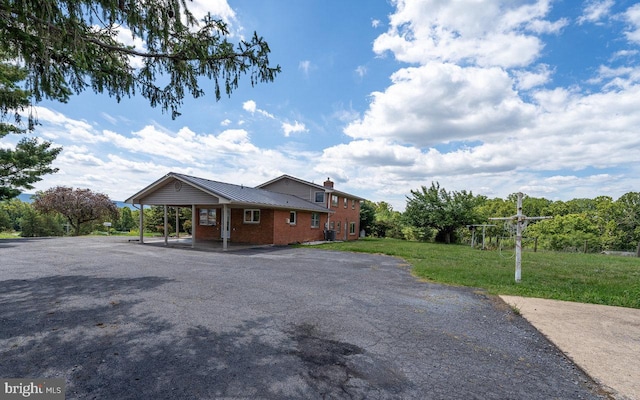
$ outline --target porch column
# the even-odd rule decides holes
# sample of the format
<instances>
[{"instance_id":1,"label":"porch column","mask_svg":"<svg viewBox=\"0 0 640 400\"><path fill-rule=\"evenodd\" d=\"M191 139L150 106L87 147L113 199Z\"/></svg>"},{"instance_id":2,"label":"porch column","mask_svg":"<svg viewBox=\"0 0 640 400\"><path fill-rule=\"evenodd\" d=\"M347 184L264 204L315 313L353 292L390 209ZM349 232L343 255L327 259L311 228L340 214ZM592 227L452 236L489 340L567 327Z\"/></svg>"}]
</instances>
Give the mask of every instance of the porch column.
<instances>
[{"instance_id":1,"label":"porch column","mask_svg":"<svg viewBox=\"0 0 640 400\"><path fill-rule=\"evenodd\" d=\"M177 207L175 208L176 212L176 239L179 239L179 207Z\"/></svg>"},{"instance_id":2,"label":"porch column","mask_svg":"<svg viewBox=\"0 0 640 400\"><path fill-rule=\"evenodd\" d=\"M164 243L166 247L168 244L168 214L167 205L164 205Z\"/></svg>"},{"instance_id":3,"label":"porch column","mask_svg":"<svg viewBox=\"0 0 640 400\"><path fill-rule=\"evenodd\" d=\"M227 238L230 233L229 209L228 208L227 204L223 204L222 219L221 233L223 238L223 251L226 251L228 247L228 238ZM228 231L227 227L229 227Z\"/></svg>"},{"instance_id":4,"label":"porch column","mask_svg":"<svg viewBox=\"0 0 640 400\"><path fill-rule=\"evenodd\" d=\"M197 221L196 218L197 218L196 211L196 205L192 203L192 248L195 248L196 236L196 225Z\"/></svg>"},{"instance_id":5,"label":"porch column","mask_svg":"<svg viewBox=\"0 0 640 400\"><path fill-rule=\"evenodd\" d=\"M143 214L144 207L142 203L140 203L139 225L139 240L140 244L144 244L144 234L143 236L144 230L144 212Z\"/></svg>"}]
</instances>

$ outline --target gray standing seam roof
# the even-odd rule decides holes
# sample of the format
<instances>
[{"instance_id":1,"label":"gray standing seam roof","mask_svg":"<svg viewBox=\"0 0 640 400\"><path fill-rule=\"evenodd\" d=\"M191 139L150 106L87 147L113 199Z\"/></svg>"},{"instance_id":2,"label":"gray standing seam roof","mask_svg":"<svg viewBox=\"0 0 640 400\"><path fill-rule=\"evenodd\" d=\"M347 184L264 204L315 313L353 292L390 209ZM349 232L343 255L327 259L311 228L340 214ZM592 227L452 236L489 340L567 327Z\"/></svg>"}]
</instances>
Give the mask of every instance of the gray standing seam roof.
<instances>
[{"instance_id":1,"label":"gray standing seam roof","mask_svg":"<svg viewBox=\"0 0 640 400\"><path fill-rule=\"evenodd\" d=\"M215 181L176 173L170 173L169 175L189 183L208 192L210 192L230 200L233 203L238 203L250 205L260 205L279 208L290 208L294 210L306 210L320 212L330 212L330 210L323 206L289 194L280 193L267 190Z\"/></svg>"}]
</instances>

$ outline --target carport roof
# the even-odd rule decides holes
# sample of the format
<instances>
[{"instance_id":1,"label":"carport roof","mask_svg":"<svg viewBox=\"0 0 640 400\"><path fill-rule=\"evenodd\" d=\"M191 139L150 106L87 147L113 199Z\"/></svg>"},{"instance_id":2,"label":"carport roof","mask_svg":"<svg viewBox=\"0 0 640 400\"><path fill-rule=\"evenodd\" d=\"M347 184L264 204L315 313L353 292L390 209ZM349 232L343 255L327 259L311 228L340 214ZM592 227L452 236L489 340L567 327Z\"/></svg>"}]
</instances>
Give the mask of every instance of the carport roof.
<instances>
[{"instance_id":1,"label":"carport roof","mask_svg":"<svg viewBox=\"0 0 640 400\"><path fill-rule=\"evenodd\" d=\"M224 203L231 205L236 205L287 209L313 211L326 213L331 211L325 207L295 196L252 187L221 182L177 173L171 172L162 178L148 186L125 201L127 203L136 203L142 198L148 195L168 181L172 179L176 179L192 186L206 193L221 199L225 199Z\"/></svg>"}]
</instances>

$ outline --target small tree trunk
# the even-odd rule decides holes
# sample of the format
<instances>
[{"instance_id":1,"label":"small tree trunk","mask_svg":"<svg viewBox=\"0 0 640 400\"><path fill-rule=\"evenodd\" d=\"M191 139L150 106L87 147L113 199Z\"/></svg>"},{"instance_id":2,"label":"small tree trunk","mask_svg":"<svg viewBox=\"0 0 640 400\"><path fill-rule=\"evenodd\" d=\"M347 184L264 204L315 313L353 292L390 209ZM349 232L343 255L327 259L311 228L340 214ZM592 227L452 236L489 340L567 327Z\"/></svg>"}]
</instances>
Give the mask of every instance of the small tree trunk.
<instances>
[{"instance_id":1,"label":"small tree trunk","mask_svg":"<svg viewBox=\"0 0 640 400\"><path fill-rule=\"evenodd\" d=\"M638 243L636 255L638 257L640 257L640 240Z\"/></svg>"}]
</instances>

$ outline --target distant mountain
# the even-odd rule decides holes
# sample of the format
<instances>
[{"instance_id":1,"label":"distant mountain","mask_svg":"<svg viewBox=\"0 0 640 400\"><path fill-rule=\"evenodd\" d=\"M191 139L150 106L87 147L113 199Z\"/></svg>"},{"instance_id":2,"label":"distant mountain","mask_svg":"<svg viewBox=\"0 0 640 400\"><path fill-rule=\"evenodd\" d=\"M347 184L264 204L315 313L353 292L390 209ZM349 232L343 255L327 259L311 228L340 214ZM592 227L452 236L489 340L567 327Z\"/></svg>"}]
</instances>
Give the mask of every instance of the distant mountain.
<instances>
[{"instance_id":1,"label":"distant mountain","mask_svg":"<svg viewBox=\"0 0 640 400\"><path fill-rule=\"evenodd\" d=\"M21 193L17 198L23 202L28 203L32 203L33 201L32 196L34 196L34 194ZM131 204L129 204L119 201L114 201L114 202L118 208L121 208L126 207L131 209L133 210L137 209Z\"/></svg>"}]
</instances>

